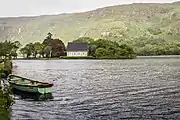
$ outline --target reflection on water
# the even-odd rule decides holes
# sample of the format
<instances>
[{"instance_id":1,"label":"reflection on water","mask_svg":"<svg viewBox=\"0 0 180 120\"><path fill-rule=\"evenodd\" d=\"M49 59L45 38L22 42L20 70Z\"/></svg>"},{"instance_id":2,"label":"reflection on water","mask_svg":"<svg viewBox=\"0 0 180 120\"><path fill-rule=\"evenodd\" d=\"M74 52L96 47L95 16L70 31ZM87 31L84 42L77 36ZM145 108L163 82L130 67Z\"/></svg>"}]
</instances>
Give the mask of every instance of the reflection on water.
<instances>
[{"instance_id":1,"label":"reflection on water","mask_svg":"<svg viewBox=\"0 0 180 120\"><path fill-rule=\"evenodd\" d=\"M37 120L86 120L93 119L102 120L137 119L155 119L159 120L164 119L180 119L180 59L176 58L168 59L164 59L147 59L125 60L64 60L34 61L14 61L17 66L14 70L14 74L42 81L52 82L54 83L53 92L53 99L45 101L33 101L17 97L15 99L15 103L12 107L12 120L26 119Z\"/></svg>"},{"instance_id":2,"label":"reflection on water","mask_svg":"<svg viewBox=\"0 0 180 120\"><path fill-rule=\"evenodd\" d=\"M53 98L52 94L51 93L47 94L30 93L24 92L14 89L13 90L13 95L16 99L17 98L25 100L29 100L30 102L30 100L35 101L39 101L52 100Z\"/></svg>"}]
</instances>

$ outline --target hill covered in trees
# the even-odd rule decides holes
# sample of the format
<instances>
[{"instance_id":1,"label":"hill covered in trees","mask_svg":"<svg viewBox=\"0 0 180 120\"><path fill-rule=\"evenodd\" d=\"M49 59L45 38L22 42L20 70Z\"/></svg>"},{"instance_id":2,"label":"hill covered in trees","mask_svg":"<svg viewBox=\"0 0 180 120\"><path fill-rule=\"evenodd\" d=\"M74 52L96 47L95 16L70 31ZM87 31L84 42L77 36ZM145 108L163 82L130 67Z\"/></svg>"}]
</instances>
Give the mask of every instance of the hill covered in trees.
<instances>
[{"instance_id":1,"label":"hill covered in trees","mask_svg":"<svg viewBox=\"0 0 180 120\"><path fill-rule=\"evenodd\" d=\"M120 5L102 8L92 11L81 13L65 14L45 16L31 17L4 18L0 18L0 40L7 40L20 41L24 45L30 43L38 42L42 42L44 37L49 31L56 37L62 39L65 44L69 41L72 41L81 37L90 37L94 39L98 39L100 38L115 41L121 44L127 44L133 47L138 55L150 55L173 54L180 54L180 5L179 1L175 3L167 4L140 4Z\"/></svg>"}]
</instances>

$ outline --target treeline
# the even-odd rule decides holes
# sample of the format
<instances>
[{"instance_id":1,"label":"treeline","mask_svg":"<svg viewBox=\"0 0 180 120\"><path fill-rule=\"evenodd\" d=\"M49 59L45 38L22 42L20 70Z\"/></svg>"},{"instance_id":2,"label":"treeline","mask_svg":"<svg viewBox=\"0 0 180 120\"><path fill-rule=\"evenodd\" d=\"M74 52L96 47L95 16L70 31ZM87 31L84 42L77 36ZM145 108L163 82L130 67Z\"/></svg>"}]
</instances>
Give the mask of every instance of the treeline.
<instances>
[{"instance_id":1,"label":"treeline","mask_svg":"<svg viewBox=\"0 0 180 120\"><path fill-rule=\"evenodd\" d=\"M17 58L17 50L20 48L21 44L17 41L13 42L7 41L3 41L5 42L0 42L0 80L3 77L7 77L10 73L11 75L12 69L12 64L11 59L13 58Z\"/></svg>"},{"instance_id":2,"label":"treeline","mask_svg":"<svg viewBox=\"0 0 180 120\"><path fill-rule=\"evenodd\" d=\"M167 45L147 45L143 47L138 49L137 52L138 55L144 56L148 56L161 55L180 55L180 44L169 44Z\"/></svg>"},{"instance_id":3,"label":"treeline","mask_svg":"<svg viewBox=\"0 0 180 120\"><path fill-rule=\"evenodd\" d=\"M116 42L104 39L101 39L95 40L91 38L87 37L82 37L74 41L88 42L89 46L89 56L92 56L96 58L105 59L131 59L136 57L136 55L132 47L127 45L128 44L119 44Z\"/></svg>"},{"instance_id":4,"label":"treeline","mask_svg":"<svg viewBox=\"0 0 180 120\"><path fill-rule=\"evenodd\" d=\"M169 43L165 40L161 38L144 37L136 38L136 40L127 40L125 43L124 40L116 42L114 42L118 40L108 39L107 38L95 40L89 37L82 37L78 39L73 41L88 42L89 47L88 54L88 55L94 57L92 58L96 58L105 59L105 58L110 59L135 58L137 54L138 55L142 56L163 55L180 55L180 43L176 41L172 43ZM62 40L53 38L51 33L48 33L47 37L44 39L42 43L38 42L32 43L27 44L26 46L20 49L20 53L24 56L24 58L30 59L31 58L58 58L61 56L65 56L67 55L67 51L65 45ZM21 45L18 41L13 42L7 41L0 43L0 59L9 58L17 58L18 54L17 52Z\"/></svg>"},{"instance_id":5,"label":"treeline","mask_svg":"<svg viewBox=\"0 0 180 120\"><path fill-rule=\"evenodd\" d=\"M20 42L18 41L13 42L9 41L3 41L5 42L0 42L0 61L4 59L11 59L12 57L16 58L18 54L17 53L18 50L21 46Z\"/></svg>"},{"instance_id":6,"label":"treeline","mask_svg":"<svg viewBox=\"0 0 180 120\"><path fill-rule=\"evenodd\" d=\"M20 42L16 41L14 42L8 41L3 41L5 42L0 42L0 78L5 77L9 74L11 73L12 69L12 64L11 59L13 58L17 58L18 54L17 53L18 50L21 46Z\"/></svg>"},{"instance_id":7,"label":"treeline","mask_svg":"<svg viewBox=\"0 0 180 120\"><path fill-rule=\"evenodd\" d=\"M136 55L141 56L145 56L164 55L180 55L180 42L177 41L179 40L174 40L173 42L165 40L165 39L157 37L151 37L145 36L143 37L137 37L139 38L124 40L122 37L121 39L107 38L96 40L91 39L93 38L85 37L79 38L79 39L75 41L88 41L90 49L89 48L89 52L91 56L95 56L96 58L100 57L101 58L134 58ZM180 40L180 35L179 38ZM116 42L113 41L118 41Z\"/></svg>"},{"instance_id":8,"label":"treeline","mask_svg":"<svg viewBox=\"0 0 180 120\"><path fill-rule=\"evenodd\" d=\"M20 53L26 58L34 57L35 58L39 57L39 58L43 57L41 58L50 58L54 57L65 56L66 54L66 49L64 43L59 39L54 39L52 38L52 34L50 33L48 33L48 35L44 40L42 43L38 42L34 43L30 43L28 44L24 47L20 49Z\"/></svg>"},{"instance_id":9,"label":"treeline","mask_svg":"<svg viewBox=\"0 0 180 120\"><path fill-rule=\"evenodd\" d=\"M173 41L168 41L162 38L150 37L138 37L140 38L135 38L137 39L133 42L127 42L130 43L136 48L135 50L137 54L138 55L145 56L162 55L180 55L180 42L177 41L179 40L175 40L172 42ZM177 37L176 39L178 39ZM179 38L180 40L180 37Z\"/></svg>"},{"instance_id":10,"label":"treeline","mask_svg":"<svg viewBox=\"0 0 180 120\"><path fill-rule=\"evenodd\" d=\"M74 41L74 42L78 42L76 41L83 42L88 42L89 48L88 52L88 56L92 56L91 58L109 59L123 59L127 58L128 59L135 58L136 56L134 51L131 47L126 44L122 44L120 45L116 42L111 41L109 40L101 39L95 40L91 38L87 37L82 37ZM65 56L67 55L67 51L63 41L62 41L58 39L53 39L51 33L48 33L48 36L46 37L42 43L38 42L34 43L30 43L28 44L24 47L20 49L21 55L22 53L25 58L38 58L56 58L61 56Z\"/></svg>"},{"instance_id":11,"label":"treeline","mask_svg":"<svg viewBox=\"0 0 180 120\"><path fill-rule=\"evenodd\" d=\"M146 56L163 55L180 55L180 34L178 35L166 35L166 38L161 36L162 37L154 36L150 36L146 34L144 36L131 38L121 37L122 38L108 37L104 39L111 39L112 41L116 41L120 44L127 44L131 46L133 46L134 49L136 54L139 56Z\"/></svg>"}]
</instances>

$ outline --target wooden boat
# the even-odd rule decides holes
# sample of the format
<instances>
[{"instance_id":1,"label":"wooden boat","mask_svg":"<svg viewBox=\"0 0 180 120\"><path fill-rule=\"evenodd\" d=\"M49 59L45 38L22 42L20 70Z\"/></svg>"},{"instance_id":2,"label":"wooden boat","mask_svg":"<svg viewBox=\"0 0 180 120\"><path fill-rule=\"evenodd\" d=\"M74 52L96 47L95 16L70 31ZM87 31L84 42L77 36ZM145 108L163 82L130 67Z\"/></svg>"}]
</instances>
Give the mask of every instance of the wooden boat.
<instances>
[{"instance_id":1,"label":"wooden boat","mask_svg":"<svg viewBox=\"0 0 180 120\"><path fill-rule=\"evenodd\" d=\"M26 92L15 89L12 89L13 94L14 96L22 99L24 100L28 99L27 100L42 101L51 100L54 98L52 94L52 93L43 94L35 93Z\"/></svg>"},{"instance_id":2,"label":"wooden boat","mask_svg":"<svg viewBox=\"0 0 180 120\"><path fill-rule=\"evenodd\" d=\"M18 76L14 75L9 75L7 79L12 88L15 89L19 90L24 92L35 93L45 94L50 93L52 92L52 88L53 84L51 83L41 82L32 80Z\"/></svg>"}]
</instances>

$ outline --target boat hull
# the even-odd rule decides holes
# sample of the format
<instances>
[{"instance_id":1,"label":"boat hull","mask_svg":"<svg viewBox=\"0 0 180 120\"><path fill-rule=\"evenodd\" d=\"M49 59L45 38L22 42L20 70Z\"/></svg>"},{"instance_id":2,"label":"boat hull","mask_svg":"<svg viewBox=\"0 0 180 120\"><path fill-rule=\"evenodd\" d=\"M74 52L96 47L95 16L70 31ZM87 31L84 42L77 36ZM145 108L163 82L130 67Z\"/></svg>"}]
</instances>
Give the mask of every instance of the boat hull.
<instances>
[{"instance_id":1,"label":"boat hull","mask_svg":"<svg viewBox=\"0 0 180 120\"><path fill-rule=\"evenodd\" d=\"M12 89L12 91L14 95L19 97L25 100L25 99L29 99L27 100L31 99L37 101L41 101L46 100L53 99L52 93L42 94L29 92L25 92L17 89Z\"/></svg>"},{"instance_id":2,"label":"boat hull","mask_svg":"<svg viewBox=\"0 0 180 120\"><path fill-rule=\"evenodd\" d=\"M23 86L14 84L10 84L13 89L16 89L24 92L35 93L45 94L50 93L52 92L52 88L50 87L46 88L42 88L30 86Z\"/></svg>"}]
</instances>

